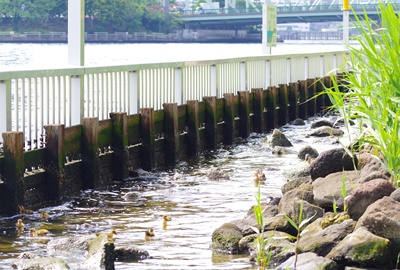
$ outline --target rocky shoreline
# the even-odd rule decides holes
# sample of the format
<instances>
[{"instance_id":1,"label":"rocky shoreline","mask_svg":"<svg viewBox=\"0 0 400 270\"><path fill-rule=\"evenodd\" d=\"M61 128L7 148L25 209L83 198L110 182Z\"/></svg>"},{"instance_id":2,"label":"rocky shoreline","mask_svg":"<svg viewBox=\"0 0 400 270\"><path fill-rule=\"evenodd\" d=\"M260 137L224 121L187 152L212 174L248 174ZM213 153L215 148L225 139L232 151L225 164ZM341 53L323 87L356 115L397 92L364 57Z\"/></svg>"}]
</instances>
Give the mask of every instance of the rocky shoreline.
<instances>
[{"instance_id":1,"label":"rocky shoreline","mask_svg":"<svg viewBox=\"0 0 400 270\"><path fill-rule=\"evenodd\" d=\"M305 160L307 156L310 166L297 177L289 180L282 188L282 197L264 199L261 205L263 210L264 228L263 236L266 242L266 251L271 257L269 269L293 269L296 260L296 269L352 269L356 268L391 269L397 268L400 245L400 191L393 186L390 176L376 157L370 153L370 149L363 149L353 153L348 149L337 147L319 154L311 145L299 150L298 158ZM254 212L251 208L245 218L231 221L222 225L212 233L212 246L215 252L239 254L249 254L251 260L255 261L257 257L256 239L258 235L254 232L261 229L256 221ZM310 136L331 138L343 135L340 122L332 123L328 120L321 120L312 124L313 131ZM275 130L268 142L273 150L283 155L291 147L283 132ZM298 236L296 228L289 222L288 217L294 221L309 220ZM302 124L302 119L297 119L293 124ZM299 220L299 214L302 210L303 217ZM298 256L294 255L297 247Z\"/></svg>"}]
</instances>

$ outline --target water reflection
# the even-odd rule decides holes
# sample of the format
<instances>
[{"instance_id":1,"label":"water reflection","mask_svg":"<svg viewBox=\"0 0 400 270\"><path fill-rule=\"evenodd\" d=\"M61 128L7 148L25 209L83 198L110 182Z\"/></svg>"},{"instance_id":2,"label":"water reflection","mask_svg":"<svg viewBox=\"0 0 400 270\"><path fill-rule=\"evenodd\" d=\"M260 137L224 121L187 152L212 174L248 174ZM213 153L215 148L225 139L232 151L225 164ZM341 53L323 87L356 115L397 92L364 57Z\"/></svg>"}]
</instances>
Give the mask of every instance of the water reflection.
<instances>
[{"instance_id":1,"label":"water reflection","mask_svg":"<svg viewBox=\"0 0 400 270\"><path fill-rule=\"evenodd\" d=\"M85 190L78 196L69 198L63 205L41 209L49 214L48 221L42 219L39 212L29 215L21 215L0 219L1 234L0 241L0 268L10 268L11 260L24 251L30 251L40 254L46 254L46 241L56 238L70 236L87 236L94 237L99 232L109 232L114 229L117 233L114 237L116 246L135 247L148 251L151 258L141 261L116 263L116 269L256 269L246 255L214 254L210 248L212 232L224 223L244 217L255 201L254 197L258 190L252 179L253 172L257 169L262 169L266 177L262 184L262 198L281 196L280 188L286 182L288 170L309 164L298 159L296 153L277 156L262 141L265 135L254 134L235 145L222 148L208 153L196 163L182 162L173 170L151 172L139 171L139 176L122 183L115 183L103 190ZM306 136L310 129L308 125L303 127L284 126L283 132L294 144L293 149L297 151L305 145L313 145L319 152L336 146L323 143L314 143L313 139ZM208 180L207 172L210 167L218 167L229 173L229 179ZM29 228L43 228L50 231L49 235L41 239L29 236ZM19 217L26 224L23 233L18 233L14 226ZM150 228L154 229L154 236L147 239L144 232ZM83 258L68 257L67 262L72 263ZM164 215L170 216L171 220L165 222Z\"/></svg>"}]
</instances>

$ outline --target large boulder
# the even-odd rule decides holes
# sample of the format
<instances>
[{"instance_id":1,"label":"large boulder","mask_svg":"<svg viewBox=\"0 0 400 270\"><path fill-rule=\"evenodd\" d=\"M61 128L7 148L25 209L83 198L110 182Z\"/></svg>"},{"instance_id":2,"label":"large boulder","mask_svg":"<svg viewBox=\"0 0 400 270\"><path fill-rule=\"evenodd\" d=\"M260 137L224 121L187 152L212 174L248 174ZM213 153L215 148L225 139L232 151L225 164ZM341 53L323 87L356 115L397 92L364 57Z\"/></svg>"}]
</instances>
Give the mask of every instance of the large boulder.
<instances>
[{"instance_id":1,"label":"large boulder","mask_svg":"<svg viewBox=\"0 0 400 270\"><path fill-rule=\"evenodd\" d=\"M367 207L379 199L385 196L389 196L395 189L392 184L388 180L384 179L376 179L363 183L354 188L348 197L346 201L347 205L348 213L353 219L358 220L365 211Z\"/></svg>"},{"instance_id":2,"label":"large boulder","mask_svg":"<svg viewBox=\"0 0 400 270\"><path fill-rule=\"evenodd\" d=\"M312 159L315 159L319 155L318 151L309 145L307 145L300 149L298 153L298 158L302 160L305 160L305 156L308 154Z\"/></svg>"},{"instance_id":3,"label":"large boulder","mask_svg":"<svg viewBox=\"0 0 400 270\"><path fill-rule=\"evenodd\" d=\"M341 148L335 148L322 152L310 165L310 170L311 178L314 180L320 177L324 177L332 173L339 172L346 170L354 170L357 163L357 160L355 156L351 157L346 151L345 149Z\"/></svg>"},{"instance_id":4,"label":"large boulder","mask_svg":"<svg viewBox=\"0 0 400 270\"><path fill-rule=\"evenodd\" d=\"M326 255L326 257L335 261L341 266L350 265L357 265L362 267L382 269L394 269L392 255L390 251L390 241L384 238L373 234L363 227L360 227L346 237Z\"/></svg>"},{"instance_id":5,"label":"large boulder","mask_svg":"<svg viewBox=\"0 0 400 270\"><path fill-rule=\"evenodd\" d=\"M359 159L363 160L359 167L360 172L359 181L362 182L367 182L371 180L380 178L385 179L390 179L390 175L379 160L374 156L368 153L363 153L359 155Z\"/></svg>"},{"instance_id":6,"label":"large boulder","mask_svg":"<svg viewBox=\"0 0 400 270\"><path fill-rule=\"evenodd\" d=\"M307 252L307 253L298 254L296 266L295 270L309 270L313 269L328 270L336 270L337 266L336 262L330 259L323 257L319 256L316 254L311 252ZM274 269L279 270L294 269L295 256L292 256L287 260L276 268Z\"/></svg>"},{"instance_id":7,"label":"large boulder","mask_svg":"<svg viewBox=\"0 0 400 270\"><path fill-rule=\"evenodd\" d=\"M305 189L308 185L308 187L312 184L312 180L310 176L303 176L305 177L300 177L292 179L288 179L286 183L281 187L282 194L286 194L287 192L303 185L304 185Z\"/></svg>"},{"instance_id":8,"label":"large boulder","mask_svg":"<svg viewBox=\"0 0 400 270\"><path fill-rule=\"evenodd\" d=\"M386 196L371 204L357 222L356 229L361 227L365 227L371 232L376 235L389 239L393 243L393 247L396 252L400 251L400 203L390 197Z\"/></svg>"},{"instance_id":9,"label":"large boulder","mask_svg":"<svg viewBox=\"0 0 400 270\"><path fill-rule=\"evenodd\" d=\"M305 233L301 236L298 247L301 252L314 252L320 256L324 256L330 252L332 248L353 231L356 224L354 220L348 219L338 224L334 224L325 228L320 230L316 232L312 230L307 230L310 225L305 228ZM317 221L319 225L320 220L317 220Z\"/></svg>"},{"instance_id":10,"label":"large boulder","mask_svg":"<svg viewBox=\"0 0 400 270\"><path fill-rule=\"evenodd\" d=\"M117 260L120 261L137 261L146 259L150 256L149 255L148 251L140 249L133 247L117 247L119 248L115 248L115 252Z\"/></svg>"},{"instance_id":11,"label":"large boulder","mask_svg":"<svg viewBox=\"0 0 400 270\"><path fill-rule=\"evenodd\" d=\"M18 258L14 261L12 265L12 269L27 270L63 270L70 269L69 265L65 261L61 259L48 256L41 256L28 252L24 252L18 256Z\"/></svg>"},{"instance_id":12,"label":"large boulder","mask_svg":"<svg viewBox=\"0 0 400 270\"><path fill-rule=\"evenodd\" d=\"M271 147L273 148L276 146L288 147L292 147L293 146L292 144L282 132L278 129L274 129L272 134L271 137L270 142L269 142Z\"/></svg>"},{"instance_id":13,"label":"large boulder","mask_svg":"<svg viewBox=\"0 0 400 270\"><path fill-rule=\"evenodd\" d=\"M352 191L353 187L358 185L358 171L344 171L340 172L332 173L324 177L317 178L312 184L313 188L313 197L316 204L321 207L324 208L332 209L335 202L337 207L344 210L344 200L342 191L343 185L343 180L344 180L346 192L346 196Z\"/></svg>"},{"instance_id":14,"label":"large boulder","mask_svg":"<svg viewBox=\"0 0 400 270\"><path fill-rule=\"evenodd\" d=\"M316 212L320 212L319 210L315 209L312 204L314 201L312 189L312 186L308 185L303 185L293 189L284 194L280 201L278 206L278 210L280 214L285 214L294 220L296 220L299 212L299 206L301 202L306 209L308 210L303 212L308 214L304 215L304 219L312 216ZM310 216L306 215L310 214Z\"/></svg>"},{"instance_id":15,"label":"large boulder","mask_svg":"<svg viewBox=\"0 0 400 270\"><path fill-rule=\"evenodd\" d=\"M239 254L239 245L238 245L240 240L243 236L241 229L234 224L230 223L225 223L214 231L212 235L212 248L217 252L231 254Z\"/></svg>"}]
</instances>

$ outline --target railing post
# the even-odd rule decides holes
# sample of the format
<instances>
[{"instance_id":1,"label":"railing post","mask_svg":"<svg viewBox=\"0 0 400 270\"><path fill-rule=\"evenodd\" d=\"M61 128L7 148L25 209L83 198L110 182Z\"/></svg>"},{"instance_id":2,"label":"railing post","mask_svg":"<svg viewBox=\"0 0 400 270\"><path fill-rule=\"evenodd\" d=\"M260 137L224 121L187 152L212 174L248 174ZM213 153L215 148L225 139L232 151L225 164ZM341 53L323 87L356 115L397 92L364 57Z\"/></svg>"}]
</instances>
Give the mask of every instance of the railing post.
<instances>
[{"instance_id":1,"label":"railing post","mask_svg":"<svg viewBox=\"0 0 400 270\"><path fill-rule=\"evenodd\" d=\"M217 70L216 65L211 65L210 70L211 75L210 73L211 92L211 96L213 96L217 97L218 95L217 90L218 92L217 85Z\"/></svg>"},{"instance_id":2,"label":"railing post","mask_svg":"<svg viewBox=\"0 0 400 270\"><path fill-rule=\"evenodd\" d=\"M299 84L296 82L290 82L289 85L289 119L290 121L294 120L299 117L298 98L299 100Z\"/></svg>"},{"instance_id":3,"label":"railing post","mask_svg":"<svg viewBox=\"0 0 400 270\"><path fill-rule=\"evenodd\" d=\"M264 100L265 102L264 95L264 90L261 88L254 88L251 90L253 94L253 111L254 113L253 128L255 132L262 133L266 130L266 122L264 118Z\"/></svg>"},{"instance_id":4,"label":"railing post","mask_svg":"<svg viewBox=\"0 0 400 270\"><path fill-rule=\"evenodd\" d=\"M87 189L90 188L96 188L100 187L100 172L99 149L98 143L99 125L99 121L97 117L90 118L82 118L82 125L83 129L82 136L83 140L82 147L82 160L84 168L83 188Z\"/></svg>"},{"instance_id":5,"label":"railing post","mask_svg":"<svg viewBox=\"0 0 400 270\"><path fill-rule=\"evenodd\" d=\"M288 107L289 103L288 96L288 85L286 84L279 84L279 122L282 126L289 122L289 118Z\"/></svg>"},{"instance_id":6,"label":"railing post","mask_svg":"<svg viewBox=\"0 0 400 270\"><path fill-rule=\"evenodd\" d=\"M182 69L180 68L176 68L174 69L175 75L175 101L177 104L178 105L182 105L183 103L183 90L182 73Z\"/></svg>"},{"instance_id":7,"label":"railing post","mask_svg":"<svg viewBox=\"0 0 400 270\"><path fill-rule=\"evenodd\" d=\"M199 105L197 100L188 100L187 103L187 119L188 134L187 132L188 140L188 154L189 156L194 157L198 155L200 148L199 127Z\"/></svg>"},{"instance_id":8,"label":"railing post","mask_svg":"<svg viewBox=\"0 0 400 270\"><path fill-rule=\"evenodd\" d=\"M0 133L11 131L11 118L12 120L11 112L12 114L11 105L11 81L9 80L3 81L5 80L0 80L0 115L2 115L2 121L0 121Z\"/></svg>"},{"instance_id":9,"label":"railing post","mask_svg":"<svg viewBox=\"0 0 400 270\"><path fill-rule=\"evenodd\" d=\"M249 136L250 132L250 118L249 120L250 112L250 111L249 91L244 90L240 90L239 92L238 90L239 100L239 108L240 128L240 133L242 138L246 138Z\"/></svg>"},{"instance_id":10,"label":"railing post","mask_svg":"<svg viewBox=\"0 0 400 270\"><path fill-rule=\"evenodd\" d=\"M140 108L141 122L141 126L143 157L142 161L143 169L149 171L155 168L155 131L154 112L154 108Z\"/></svg>"},{"instance_id":11,"label":"railing post","mask_svg":"<svg viewBox=\"0 0 400 270\"><path fill-rule=\"evenodd\" d=\"M225 93L224 96L224 132L225 130L224 137L224 143L228 145L229 145L233 144L234 138L235 127L234 104L234 94L232 93Z\"/></svg>"},{"instance_id":12,"label":"railing post","mask_svg":"<svg viewBox=\"0 0 400 270\"><path fill-rule=\"evenodd\" d=\"M130 71L129 74L129 108L128 115L140 113L139 112L139 100L138 81L138 76L137 71Z\"/></svg>"},{"instance_id":13,"label":"railing post","mask_svg":"<svg viewBox=\"0 0 400 270\"><path fill-rule=\"evenodd\" d=\"M178 108L177 103L163 103L164 110L165 132L165 154L166 152L165 158L167 165L173 165L179 158L179 141L178 118Z\"/></svg>"},{"instance_id":14,"label":"railing post","mask_svg":"<svg viewBox=\"0 0 400 270\"><path fill-rule=\"evenodd\" d=\"M84 66L84 34L85 4L85 0L75 0L71 1L68 1L68 63L71 65Z\"/></svg>"},{"instance_id":15,"label":"railing post","mask_svg":"<svg viewBox=\"0 0 400 270\"><path fill-rule=\"evenodd\" d=\"M71 108L71 125L77 125L81 124L81 120L84 116L84 105L83 90L84 88L83 75L78 75L76 76L72 76L71 81L71 102L70 100Z\"/></svg>"},{"instance_id":16,"label":"railing post","mask_svg":"<svg viewBox=\"0 0 400 270\"><path fill-rule=\"evenodd\" d=\"M217 118L216 114L217 110L216 103L217 98L215 96L212 96L208 97L203 97L203 99L205 103L205 121L206 137L207 145L209 149L215 149L217 146Z\"/></svg>"},{"instance_id":17,"label":"railing post","mask_svg":"<svg viewBox=\"0 0 400 270\"><path fill-rule=\"evenodd\" d=\"M49 125L45 126L46 134L46 164L47 186L47 191L48 199L54 201L59 201L64 194L65 172L64 172L66 157L64 148L65 134L65 129L63 124L58 124L54 125Z\"/></svg>"},{"instance_id":18,"label":"railing post","mask_svg":"<svg viewBox=\"0 0 400 270\"><path fill-rule=\"evenodd\" d=\"M5 187L3 200L4 202L5 212L10 215L17 213L17 205L24 205L24 193L25 193L23 181L24 171L24 156L23 152L24 142L24 134L21 132L6 132L1 134L3 139L4 160L3 164L4 172L3 178Z\"/></svg>"},{"instance_id":19,"label":"railing post","mask_svg":"<svg viewBox=\"0 0 400 270\"><path fill-rule=\"evenodd\" d=\"M118 181L122 181L128 177L128 167L129 153L127 148L128 146L128 136L127 119L127 115L124 111L123 113L110 113L110 117L112 121L112 139L113 161L113 174L114 180Z\"/></svg>"}]
</instances>

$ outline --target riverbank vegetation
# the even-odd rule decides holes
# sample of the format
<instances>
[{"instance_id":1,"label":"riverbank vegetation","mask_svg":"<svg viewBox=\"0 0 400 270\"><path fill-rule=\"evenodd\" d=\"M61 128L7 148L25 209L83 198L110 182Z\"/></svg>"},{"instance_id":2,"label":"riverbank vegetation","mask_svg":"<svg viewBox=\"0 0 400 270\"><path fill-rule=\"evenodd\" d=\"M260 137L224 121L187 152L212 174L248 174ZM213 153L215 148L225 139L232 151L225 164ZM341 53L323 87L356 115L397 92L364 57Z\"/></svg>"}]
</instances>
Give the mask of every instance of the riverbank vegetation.
<instances>
[{"instance_id":1,"label":"riverbank vegetation","mask_svg":"<svg viewBox=\"0 0 400 270\"><path fill-rule=\"evenodd\" d=\"M339 110L347 120L358 118L359 122L359 142L369 145L374 154L380 157L385 167L390 174L394 185L399 188L400 168L400 149L397 142L400 135L400 63L398 57L400 53L400 21L393 6L389 3L380 3L380 25L374 22L365 14L365 22L356 17L355 27L360 35L354 38L359 42L361 46L349 46L349 57L339 71L344 76L332 76L334 86L326 90L335 108Z\"/></svg>"},{"instance_id":2,"label":"riverbank vegetation","mask_svg":"<svg viewBox=\"0 0 400 270\"><path fill-rule=\"evenodd\" d=\"M155 0L115 0L111 1L95 0L85 0L85 31L89 33L98 32L137 32L142 31L166 33L170 32L174 29L181 28L180 23L180 16L179 12L166 15L163 10L161 3ZM37 31L40 32L67 32L68 16L68 0L38 0L34 1L14 0L0 0L0 31L31 32Z\"/></svg>"}]
</instances>

